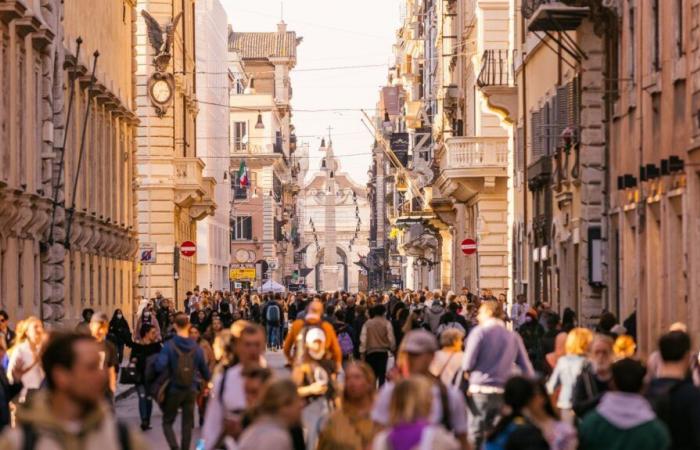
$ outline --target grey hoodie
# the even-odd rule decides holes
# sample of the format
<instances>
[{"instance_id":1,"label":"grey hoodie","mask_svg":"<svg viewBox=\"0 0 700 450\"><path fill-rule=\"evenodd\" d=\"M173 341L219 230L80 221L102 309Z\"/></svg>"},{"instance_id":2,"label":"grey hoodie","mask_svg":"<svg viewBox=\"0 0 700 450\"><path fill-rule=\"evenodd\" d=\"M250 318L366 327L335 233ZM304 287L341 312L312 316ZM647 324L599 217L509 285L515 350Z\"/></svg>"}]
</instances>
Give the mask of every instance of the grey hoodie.
<instances>
[{"instance_id":1,"label":"grey hoodie","mask_svg":"<svg viewBox=\"0 0 700 450\"><path fill-rule=\"evenodd\" d=\"M616 427L623 430L630 429L654 420L656 416L650 404L642 395L615 391L611 391L604 394L599 405L596 409L598 413L610 423Z\"/></svg>"},{"instance_id":2,"label":"grey hoodie","mask_svg":"<svg viewBox=\"0 0 700 450\"><path fill-rule=\"evenodd\" d=\"M432 305L424 311L425 323L429 326L432 333L437 334L438 329L441 317L445 314L445 308L441 301L434 301Z\"/></svg>"}]
</instances>

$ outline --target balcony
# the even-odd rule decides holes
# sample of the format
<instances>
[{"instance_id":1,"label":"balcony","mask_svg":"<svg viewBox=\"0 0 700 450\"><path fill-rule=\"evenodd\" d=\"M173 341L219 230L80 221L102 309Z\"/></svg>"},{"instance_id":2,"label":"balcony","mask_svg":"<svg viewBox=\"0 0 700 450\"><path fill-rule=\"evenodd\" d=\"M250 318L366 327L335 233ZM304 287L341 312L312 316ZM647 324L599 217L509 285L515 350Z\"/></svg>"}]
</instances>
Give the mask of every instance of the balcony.
<instances>
[{"instance_id":1,"label":"balcony","mask_svg":"<svg viewBox=\"0 0 700 450\"><path fill-rule=\"evenodd\" d=\"M481 70L477 80L477 84L486 97L490 108L501 114L508 122L513 123L515 117L517 117L518 101L518 94L513 71L513 52L503 49L491 49L484 52L481 63Z\"/></svg>"},{"instance_id":2,"label":"balcony","mask_svg":"<svg viewBox=\"0 0 700 450\"><path fill-rule=\"evenodd\" d=\"M288 160L282 147L274 142L274 139L271 138L269 143L265 144L238 143L234 142L234 144L231 148L231 162L234 167L238 167L241 159L245 159L247 165L251 168L256 169L282 161L286 164Z\"/></svg>"},{"instance_id":3,"label":"balcony","mask_svg":"<svg viewBox=\"0 0 700 450\"><path fill-rule=\"evenodd\" d=\"M214 200L215 196L215 188L216 182L214 178L210 177L203 177L203 172L204 164L201 159L194 157L189 157L185 158L176 158L174 165L175 197L175 201L180 207L189 208L191 217L196 220L200 220L208 215L212 215L216 207Z\"/></svg>"},{"instance_id":4,"label":"balcony","mask_svg":"<svg viewBox=\"0 0 700 450\"><path fill-rule=\"evenodd\" d=\"M507 177L508 163L508 137L494 137L472 136L452 138L446 141L446 150L443 154L441 160L440 174L436 182L437 187L444 196L448 196L461 201L466 201L479 192L487 192L493 190L496 186L497 179Z\"/></svg>"},{"instance_id":5,"label":"balcony","mask_svg":"<svg viewBox=\"0 0 700 450\"><path fill-rule=\"evenodd\" d=\"M586 0L522 0L521 11L524 18L528 19L528 30L535 32L539 31L550 32L570 31L576 29L581 24L582 20L589 16L590 10Z\"/></svg>"}]
</instances>

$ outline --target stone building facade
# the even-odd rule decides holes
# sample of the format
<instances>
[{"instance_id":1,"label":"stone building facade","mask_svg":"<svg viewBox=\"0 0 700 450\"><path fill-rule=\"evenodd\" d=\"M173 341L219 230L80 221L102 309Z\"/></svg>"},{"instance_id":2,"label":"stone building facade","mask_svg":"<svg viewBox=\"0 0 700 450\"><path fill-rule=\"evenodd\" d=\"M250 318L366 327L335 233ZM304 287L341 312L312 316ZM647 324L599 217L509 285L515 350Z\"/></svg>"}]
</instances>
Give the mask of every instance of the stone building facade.
<instances>
[{"instance_id":1,"label":"stone building facade","mask_svg":"<svg viewBox=\"0 0 700 450\"><path fill-rule=\"evenodd\" d=\"M153 297L157 291L181 304L186 291L196 287L196 256L181 256L180 247L185 241L197 242L197 223L215 211L215 178L204 173L205 162L198 156L196 118L199 111L195 77L195 0L173 2L169 0L137 0L135 26L136 76L136 111L141 123L136 131L136 183L137 230L140 245L148 244L156 249L156 260L150 264L142 264L138 279L138 289L140 296ZM149 82L156 71L154 58L156 54L148 35L150 27L142 14L145 9L163 29L174 21L174 40L170 57L162 73L172 77L173 87L171 101L161 115L154 105L149 89Z\"/></svg>"},{"instance_id":2,"label":"stone building facade","mask_svg":"<svg viewBox=\"0 0 700 450\"><path fill-rule=\"evenodd\" d=\"M640 336L640 346L646 353L654 348L657 337L676 321L686 322L695 340L700 339L700 309L700 252L697 243L700 238L700 75L700 1L649 1L617 0L613 9L619 28L616 34L617 52L608 62L611 73L616 74L609 88L613 94L607 117L610 121L609 223L606 235L611 264L608 269L607 286L608 308L625 318L636 310L638 328L645 331Z\"/></svg>"},{"instance_id":3,"label":"stone building facade","mask_svg":"<svg viewBox=\"0 0 700 450\"><path fill-rule=\"evenodd\" d=\"M135 125L133 86L133 45L132 41L133 3L129 0L99 6L93 2L78 0L67 3L49 0L33 1L3 1L0 10L0 85L5 94L0 101L0 285L0 302L13 318L35 315L50 323L77 320L81 309L89 306L106 312L120 307L128 314L132 308L134 267L132 260L136 247L131 183ZM72 83L75 90L69 127L65 129ZM100 52L94 83L90 82L94 51ZM80 164L80 145L85 123L85 150ZM105 28L120 39L106 39ZM83 39L79 57L75 40ZM90 114L87 122L82 121L88 109Z\"/></svg>"},{"instance_id":4,"label":"stone building facade","mask_svg":"<svg viewBox=\"0 0 700 450\"><path fill-rule=\"evenodd\" d=\"M281 284L291 279L295 255L293 237L296 202L300 181L297 177L298 170L294 156L296 141L292 119L293 110L291 106L292 92L290 73L296 65L297 47L301 41L294 31L288 31L285 22L280 22L274 32L229 32L230 65L245 75L231 93L229 121L231 131L230 164L233 199L231 222L232 237L231 246L231 267L257 268L256 279L237 280L255 286L261 283L263 275ZM241 187L238 175L242 162L248 172L249 185ZM263 274L261 269L264 261L270 270Z\"/></svg>"}]
</instances>

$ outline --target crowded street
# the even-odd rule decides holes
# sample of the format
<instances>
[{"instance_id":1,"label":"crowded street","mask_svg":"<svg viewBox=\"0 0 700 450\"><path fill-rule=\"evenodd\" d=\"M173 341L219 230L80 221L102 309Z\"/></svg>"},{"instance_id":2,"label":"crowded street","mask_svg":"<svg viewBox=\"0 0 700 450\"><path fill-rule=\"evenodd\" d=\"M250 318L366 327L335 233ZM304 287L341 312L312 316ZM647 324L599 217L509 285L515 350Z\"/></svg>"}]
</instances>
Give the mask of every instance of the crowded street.
<instances>
[{"instance_id":1,"label":"crowded street","mask_svg":"<svg viewBox=\"0 0 700 450\"><path fill-rule=\"evenodd\" d=\"M0 450L700 450L700 0L0 0Z\"/></svg>"}]
</instances>

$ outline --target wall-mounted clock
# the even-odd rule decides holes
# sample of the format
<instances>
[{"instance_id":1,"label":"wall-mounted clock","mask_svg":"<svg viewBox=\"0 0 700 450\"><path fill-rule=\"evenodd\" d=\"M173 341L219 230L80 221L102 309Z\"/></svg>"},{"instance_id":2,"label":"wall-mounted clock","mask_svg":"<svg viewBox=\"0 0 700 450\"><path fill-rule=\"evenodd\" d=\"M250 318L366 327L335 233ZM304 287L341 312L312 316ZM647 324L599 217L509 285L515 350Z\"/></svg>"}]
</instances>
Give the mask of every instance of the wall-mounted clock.
<instances>
[{"instance_id":1,"label":"wall-mounted clock","mask_svg":"<svg viewBox=\"0 0 700 450\"><path fill-rule=\"evenodd\" d=\"M174 85L172 75L166 73L156 72L150 77L148 84L148 94L155 109L158 116L163 117L167 110L173 99Z\"/></svg>"}]
</instances>

